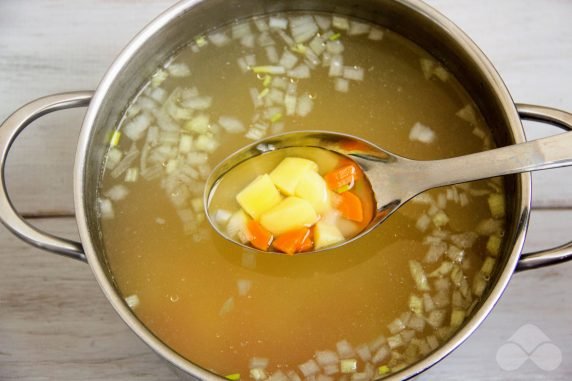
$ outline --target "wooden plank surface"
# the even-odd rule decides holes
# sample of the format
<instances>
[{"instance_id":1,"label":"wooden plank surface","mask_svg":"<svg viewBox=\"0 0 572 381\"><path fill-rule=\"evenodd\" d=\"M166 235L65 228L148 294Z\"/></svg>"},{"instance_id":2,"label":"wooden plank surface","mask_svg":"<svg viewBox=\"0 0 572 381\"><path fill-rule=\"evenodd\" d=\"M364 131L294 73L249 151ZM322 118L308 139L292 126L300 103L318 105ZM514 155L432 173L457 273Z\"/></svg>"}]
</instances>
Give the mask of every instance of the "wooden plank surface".
<instances>
[{"instance_id":1,"label":"wooden plank surface","mask_svg":"<svg viewBox=\"0 0 572 381\"><path fill-rule=\"evenodd\" d=\"M126 328L104 298L87 266L31 248L0 227L0 380L176 380L168 367ZM174 1L170 0L113 1L109 0L2 0L0 6L0 121L27 101L40 96L63 91L94 88L118 52L140 28ZM572 296L569 292L572 263L516 275L494 312L478 331L454 354L419 378L425 380L452 380L462 378L489 380L572 379ZM496 66L516 101L541 104L572 110L572 34L569 24L572 14L572 2L565 0L430 0L431 4L448 16L472 37ZM19 210L30 216L69 216L73 215L72 172L75 147L83 110L74 110L42 118L18 138L8 165L9 189ZM527 244L529 251L568 241L572 228L572 170L557 170L534 176L534 213ZM529 361L516 371L503 371L496 360L496 352L523 324L533 324L540 328L561 351L564 360L556 370L547 373ZM54 233L72 237L77 234L73 217L37 218L32 222ZM555 130L535 125L526 128L530 138L543 136Z\"/></svg>"}]
</instances>

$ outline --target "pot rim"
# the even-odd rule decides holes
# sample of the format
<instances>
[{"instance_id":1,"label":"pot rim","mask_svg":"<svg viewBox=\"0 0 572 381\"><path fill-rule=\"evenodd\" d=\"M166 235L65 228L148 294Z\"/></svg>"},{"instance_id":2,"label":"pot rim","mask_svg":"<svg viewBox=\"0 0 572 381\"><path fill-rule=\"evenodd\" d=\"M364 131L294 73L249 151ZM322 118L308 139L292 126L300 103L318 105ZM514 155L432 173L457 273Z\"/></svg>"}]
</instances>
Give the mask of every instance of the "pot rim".
<instances>
[{"instance_id":1,"label":"pot rim","mask_svg":"<svg viewBox=\"0 0 572 381\"><path fill-rule=\"evenodd\" d=\"M99 259L88 228L86 211L89 207L85 202L85 173L88 149L91 144L91 133L100 108L111 86L117 79L122 69L146 43L149 39L179 16L189 11L195 6L207 0L182 0L162 13L144 27L125 47L106 72L98 86L85 115L78 142L74 170L74 202L79 234L90 267L101 289L115 310L132 331L158 354L182 371L205 380L213 380L224 379L186 359L177 353L158 338L144 325L127 306L106 275L106 266ZM515 269L523 247L530 213L531 195L531 175L527 173L517 174L521 196L515 209L516 232L514 244L503 269L487 298L464 326L435 351L421 360L386 378L388 380L396 380L410 378L428 369L449 355L477 329L488 315L501 297ZM394 0L429 19L445 30L453 40L463 46L470 58L482 71L484 76L492 87L506 114L515 143L521 143L526 141L521 121L512 98L500 76L490 61L471 39L455 24L435 9L419 0Z\"/></svg>"}]
</instances>

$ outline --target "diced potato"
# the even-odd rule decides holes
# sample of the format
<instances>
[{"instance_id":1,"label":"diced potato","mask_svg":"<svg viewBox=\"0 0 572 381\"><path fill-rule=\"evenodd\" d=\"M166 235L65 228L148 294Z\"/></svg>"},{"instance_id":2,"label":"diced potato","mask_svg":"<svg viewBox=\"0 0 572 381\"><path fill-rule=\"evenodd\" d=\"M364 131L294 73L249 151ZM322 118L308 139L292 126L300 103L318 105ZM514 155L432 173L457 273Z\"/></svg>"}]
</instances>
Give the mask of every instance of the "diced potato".
<instances>
[{"instance_id":1,"label":"diced potato","mask_svg":"<svg viewBox=\"0 0 572 381\"><path fill-rule=\"evenodd\" d=\"M317 171L318 167L315 162L306 159L293 157L287 157L269 174L276 187L286 195L290 196L294 195L297 185L306 172L310 170Z\"/></svg>"},{"instance_id":2,"label":"diced potato","mask_svg":"<svg viewBox=\"0 0 572 381\"><path fill-rule=\"evenodd\" d=\"M291 196L286 198L273 208L260 216L260 222L262 226L276 236L285 232L314 224L317 220L318 216L310 203L303 199Z\"/></svg>"},{"instance_id":3,"label":"diced potato","mask_svg":"<svg viewBox=\"0 0 572 381\"><path fill-rule=\"evenodd\" d=\"M257 219L265 212L271 209L279 203L282 198L279 191L275 186L268 174L265 174L258 177L242 190L235 198L244 211L250 215L253 219Z\"/></svg>"},{"instance_id":4,"label":"diced potato","mask_svg":"<svg viewBox=\"0 0 572 381\"><path fill-rule=\"evenodd\" d=\"M336 226L328 224L324 222L320 221L315 225L314 230L314 235L315 249L318 249L336 244L344 241L345 239L342 234Z\"/></svg>"},{"instance_id":5,"label":"diced potato","mask_svg":"<svg viewBox=\"0 0 572 381\"><path fill-rule=\"evenodd\" d=\"M302 198L310 202L317 213L321 214L330 209L329 191L325 181L317 172L313 171L306 171L304 175L300 179L295 189L295 196Z\"/></svg>"}]
</instances>

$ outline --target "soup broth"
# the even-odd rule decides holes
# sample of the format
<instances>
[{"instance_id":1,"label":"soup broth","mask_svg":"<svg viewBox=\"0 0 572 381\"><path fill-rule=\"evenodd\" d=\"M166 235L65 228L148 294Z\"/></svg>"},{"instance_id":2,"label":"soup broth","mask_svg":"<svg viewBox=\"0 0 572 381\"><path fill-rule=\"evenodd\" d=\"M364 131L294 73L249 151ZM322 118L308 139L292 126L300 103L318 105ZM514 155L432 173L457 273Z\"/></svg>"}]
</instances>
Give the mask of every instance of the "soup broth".
<instances>
[{"instance_id":1,"label":"soup broth","mask_svg":"<svg viewBox=\"0 0 572 381\"><path fill-rule=\"evenodd\" d=\"M505 215L503 182L494 179L436 189L417 196L368 235L342 247L309 255L292 256L261 254L226 241L210 227L203 211L204 182L214 166L237 149L258 139L278 132L319 129L354 134L402 156L423 160L451 157L492 148L492 137L472 100L453 75L426 51L392 31L341 16L292 13L237 22L197 37L165 63L133 99L110 141L99 192L100 222L108 263L117 287L136 316L163 342L189 360L217 374L234 379L318 379L365 380L386 376L428 355L457 331L479 302L503 245Z\"/></svg>"}]
</instances>

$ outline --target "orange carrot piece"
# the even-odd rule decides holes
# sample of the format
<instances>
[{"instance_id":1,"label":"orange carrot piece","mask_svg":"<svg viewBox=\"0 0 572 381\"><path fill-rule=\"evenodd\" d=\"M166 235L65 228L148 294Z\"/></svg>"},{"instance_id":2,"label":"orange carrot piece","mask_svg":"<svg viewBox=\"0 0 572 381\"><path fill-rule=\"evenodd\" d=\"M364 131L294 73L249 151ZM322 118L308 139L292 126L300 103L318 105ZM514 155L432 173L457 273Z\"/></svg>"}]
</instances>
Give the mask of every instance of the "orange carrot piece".
<instances>
[{"instance_id":1,"label":"orange carrot piece","mask_svg":"<svg viewBox=\"0 0 572 381\"><path fill-rule=\"evenodd\" d=\"M335 191L342 192L346 191L352 188L354 184L358 177L358 170L355 164L349 164L337 168L324 176L325 181L330 189Z\"/></svg>"},{"instance_id":2,"label":"orange carrot piece","mask_svg":"<svg viewBox=\"0 0 572 381\"><path fill-rule=\"evenodd\" d=\"M362 204L361 200L358 196L353 193L348 191L340 194L341 198L341 202L337 205L337 209L341 212L342 216L349 220L357 222L362 222L364 217L364 213Z\"/></svg>"},{"instance_id":3,"label":"orange carrot piece","mask_svg":"<svg viewBox=\"0 0 572 381\"><path fill-rule=\"evenodd\" d=\"M292 255L295 253L300 251L303 245L308 245L304 241L308 241L312 242L308 238L310 234L310 229L305 227L293 230L284 233L280 235L274 240L272 244L274 248L287 254Z\"/></svg>"},{"instance_id":4,"label":"orange carrot piece","mask_svg":"<svg viewBox=\"0 0 572 381\"><path fill-rule=\"evenodd\" d=\"M263 227L257 222L253 220L248 220L247 227L251 235L251 242L252 246L260 250L266 251L269 247L272 242L273 238L272 234Z\"/></svg>"}]
</instances>

